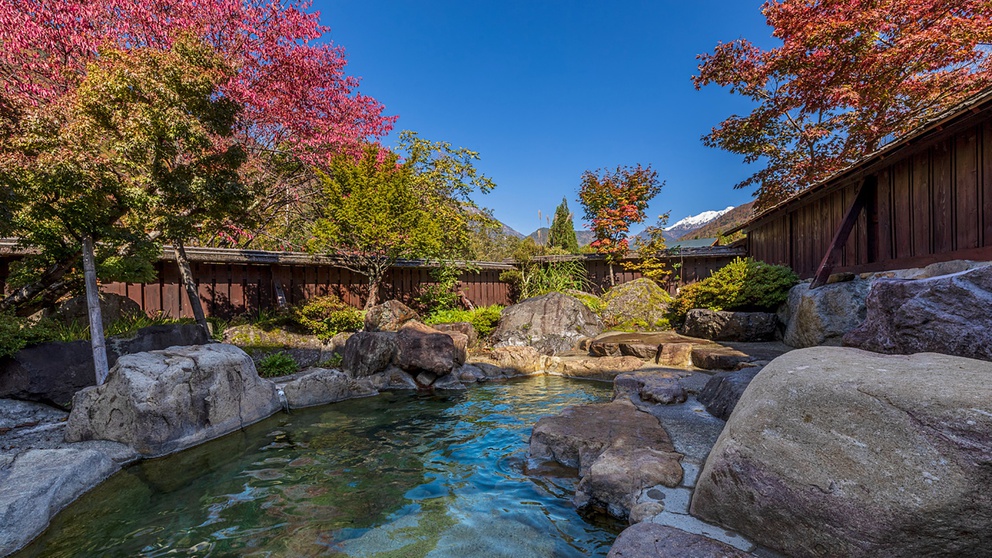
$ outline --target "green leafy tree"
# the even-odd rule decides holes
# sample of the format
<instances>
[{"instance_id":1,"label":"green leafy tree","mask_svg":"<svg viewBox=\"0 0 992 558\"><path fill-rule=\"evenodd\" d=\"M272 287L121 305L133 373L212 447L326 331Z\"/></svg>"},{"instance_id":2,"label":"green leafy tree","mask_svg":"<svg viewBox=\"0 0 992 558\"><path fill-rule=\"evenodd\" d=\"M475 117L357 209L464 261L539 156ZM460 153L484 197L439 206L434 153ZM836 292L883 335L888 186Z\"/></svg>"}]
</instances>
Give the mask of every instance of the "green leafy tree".
<instances>
[{"instance_id":1,"label":"green leafy tree","mask_svg":"<svg viewBox=\"0 0 992 558\"><path fill-rule=\"evenodd\" d=\"M367 146L357 160L349 155L340 155L333 160L329 173L321 176L322 188L316 203L311 203L315 215L310 228L309 251L334 254L344 266L367 277L368 294L364 308L369 308L378 302L378 292L385 272L400 259L420 259L443 261L466 256L469 250L471 226L478 212L468 196L477 189L487 193L494 185L490 180L478 173L472 163L479 155L466 149L454 149L447 143L426 141L409 132L403 132L399 143L408 155L401 161L399 155L373 145Z\"/></svg>"},{"instance_id":2,"label":"green leafy tree","mask_svg":"<svg viewBox=\"0 0 992 558\"><path fill-rule=\"evenodd\" d=\"M614 171L604 170L583 172L579 198L585 210L585 219L590 223L596 239L591 245L597 252L607 257L611 286L615 284L613 265L628 253L628 235L630 225L643 222L649 201L659 193L665 182L659 182L656 172L649 166L643 167L639 164L635 167L620 166Z\"/></svg>"},{"instance_id":3,"label":"green leafy tree","mask_svg":"<svg viewBox=\"0 0 992 558\"><path fill-rule=\"evenodd\" d=\"M216 87L230 76L230 70L210 48L194 39L181 39L170 49L103 50L75 91L55 102L25 112L14 134L3 138L0 178L16 199L11 227L25 245L42 249L19 268L17 277L22 285L0 307L29 312L58 294L60 288L71 284L81 258L99 381L105 375L106 361L98 358L103 342L96 283L98 274L104 280L148 279L152 272L150 261L159 252L158 237L180 242L192 234L195 224L235 209L246 195L237 178L237 168L244 156L237 146L227 141L238 108L216 93Z\"/></svg>"},{"instance_id":4,"label":"green leafy tree","mask_svg":"<svg viewBox=\"0 0 992 558\"><path fill-rule=\"evenodd\" d=\"M660 215L656 225L647 227L642 235L634 238L634 249L638 256L637 260L623 263L624 267L638 272L644 277L652 280L662 286L674 269L668 264L663 256L666 249L666 243L663 233L663 227L667 222L668 214Z\"/></svg>"},{"instance_id":5,"label":"green leafy tree","mask_svg":"<svg viewBox=\"0 0 992 558\"><path fill-rule=\"evenodd\" d=\"M557 247L571 254L578 253L578 244L573 224L573 215L569 210L567 204L567 199L563 198L562 204L557 207L553 221L550 228L548 244L549 247Z\"/></svg>"}]
</instances>

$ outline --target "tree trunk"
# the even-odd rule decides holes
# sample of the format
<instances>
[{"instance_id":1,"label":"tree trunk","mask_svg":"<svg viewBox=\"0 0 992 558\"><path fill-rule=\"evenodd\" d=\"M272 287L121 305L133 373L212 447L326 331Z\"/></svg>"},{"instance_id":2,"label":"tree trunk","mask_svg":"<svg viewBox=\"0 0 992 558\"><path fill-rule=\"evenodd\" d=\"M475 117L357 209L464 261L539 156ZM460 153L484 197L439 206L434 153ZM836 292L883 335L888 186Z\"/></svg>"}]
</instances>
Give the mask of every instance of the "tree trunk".
<instances>
[{"instance_id":1,"label":"tree trunk","mask_svg":"<svg viewBox=\"0 0 992 558\"><path fill-rule=\"evenodd\" d=\"M182 242L178 240L172 240L176 261L179 269L181 281L185 289L186 294L195 319L197 324L205 331L209 340L210 337L210 331L198 293L196 284L192 274L188 259Z\"/></svg>"},{"instance_id":2,"label":"tree trunk","mask_svg":"<svg viewBox=\"0 0 992 558\"><path fill-rule=\"evenodd\" d=\"M86 296L89 319L96 384L101 385L106 381L109 371L102 321L98 287L97 282L93 240L91 236L85 236L82 242L82 252Z\"/></svg>"},{"instance_id":3,"label":"tree trunk","mask_svg":"<svg viewBox=\"0 0 992 558\"><path fill-rule=\"evenodd\" d=\"M30 315L42 308L46 302L57 300L68 291L68 283L61 280L72 269L79 260L80 254L77 253L74 257L62 262L58 262L45 271L37 281L16 290L0 302L0 311L14 310L15 314L22 317Z\"/></svg>"},{"instance_id":4,"label":"tree trunk","mask_svg":"<svg viewBox=\"0 0 992 558\"><path fill-rule=\"evenodd\" d=\"M615 281L614 270L612 261L608 261L608 270L611 288L615 286Z\"/></svg>"},{"instance_id":5,"label":"tree trunk","mask_svg":"<svg viewBox=\"0 0 992 558\"><path fill-rule=\"evenodd\" d=\"M382 274L373 273L368 276L368 285L369 293L366 302L364 306L364 310L368 310L377 304L379 287L382 280Z\"/></svg>"}]
</instances>

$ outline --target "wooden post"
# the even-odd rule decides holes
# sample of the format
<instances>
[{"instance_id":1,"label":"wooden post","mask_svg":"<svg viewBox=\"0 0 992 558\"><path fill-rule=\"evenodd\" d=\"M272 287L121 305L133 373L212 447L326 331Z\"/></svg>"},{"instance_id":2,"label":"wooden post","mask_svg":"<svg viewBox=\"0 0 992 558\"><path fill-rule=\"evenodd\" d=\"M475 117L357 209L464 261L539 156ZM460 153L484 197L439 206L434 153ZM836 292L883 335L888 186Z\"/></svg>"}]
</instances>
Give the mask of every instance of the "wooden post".
<instances>
[{"instance_id":1,"label":"wooden post","mask_svg":"<svg viewBox=\"0 0 992 558\"><path fill-rule=\"evenodd\" d=\"M812 283L809 289L814 289L826 284L834 266L856 223L860 213L868 205L869 199L875 195L877 184L877 178L873 175L865 178L858 191L851 205L848 209L836 233L823 258ZM873 248L869 247L869 254Z\"/></svg>"},{"instance_id":2,"label":"wooden post","mask_svg":"<svg viewBox=\"0 0 992 558\"><path fill-rule=\"evenodd\" d=\"M198 293L196 284L192 274L191 268L182 242L178 240L173 240L173 248L179 270L181 282L185 289L189 303L195 319L197 323L206 333L208 340L211 336L210 331Z\"/></svg>"},{"instance_id":3,"label":"wooden post","mask_svg":"<svg viewBox=\"0 0 992 558\"><path fill-rule=\"evenodd\" d=\"M96 384L101 385L105 382L109 374L109 369L105 342L97 281L93 240L91 236L85 236L82 241L85 288L90 328L91 336L91 342L94 364Z\"/></svg>"}]
</instances>

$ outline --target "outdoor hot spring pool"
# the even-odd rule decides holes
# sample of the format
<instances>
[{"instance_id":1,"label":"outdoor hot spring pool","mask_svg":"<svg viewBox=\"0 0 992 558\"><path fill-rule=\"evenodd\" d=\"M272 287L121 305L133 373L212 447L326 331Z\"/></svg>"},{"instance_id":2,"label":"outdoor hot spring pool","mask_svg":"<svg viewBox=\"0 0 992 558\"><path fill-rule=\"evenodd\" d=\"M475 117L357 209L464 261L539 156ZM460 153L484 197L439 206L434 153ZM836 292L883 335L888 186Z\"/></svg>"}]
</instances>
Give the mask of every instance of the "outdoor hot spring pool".
<instances>
[{"instance_id":1,"label":"outdoor hot spring pool","mask_svg":"<svg viewBox=\"0 0 992 558\"><path fill-rule=\"evenodd\" d=\"M120 472L62 512L42 536L17 556L190 556L530 557L605 556L619 531L619 525L586 521L569 503L577 479L566 469L549 467L527 472L527 442L535 421L568 406L608 399L611 385L543 376L473 387L466 391L431 396L393 393L276 415L237 434L164 458L141 463Z\"/></svg>"}]
</instances>

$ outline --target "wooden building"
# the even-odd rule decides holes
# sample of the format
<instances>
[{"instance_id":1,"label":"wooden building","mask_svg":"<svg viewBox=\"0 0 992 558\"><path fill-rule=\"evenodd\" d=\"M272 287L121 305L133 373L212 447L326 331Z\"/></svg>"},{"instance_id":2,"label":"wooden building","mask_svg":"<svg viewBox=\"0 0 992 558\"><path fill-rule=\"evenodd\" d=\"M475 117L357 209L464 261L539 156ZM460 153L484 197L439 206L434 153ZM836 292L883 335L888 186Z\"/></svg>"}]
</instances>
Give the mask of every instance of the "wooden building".
<instances>
[{"instance_id":1,"label":"wooden building","mask_svg":"<svg viewBox=\"0 0 992 558\"><path fill-rule=\"evenodd\" d=\"M943 114L904 138L885 147L830 178L807 189L757 215L740 228L747 232L746 248L750 256L771 263L788 265L803 278L817 277L820 282L831 272L864 272L918 267L941 261L959 259L992 260L992 90L987 90Z\"/></svg>"}]
</instances>

